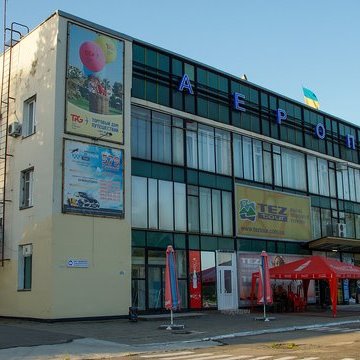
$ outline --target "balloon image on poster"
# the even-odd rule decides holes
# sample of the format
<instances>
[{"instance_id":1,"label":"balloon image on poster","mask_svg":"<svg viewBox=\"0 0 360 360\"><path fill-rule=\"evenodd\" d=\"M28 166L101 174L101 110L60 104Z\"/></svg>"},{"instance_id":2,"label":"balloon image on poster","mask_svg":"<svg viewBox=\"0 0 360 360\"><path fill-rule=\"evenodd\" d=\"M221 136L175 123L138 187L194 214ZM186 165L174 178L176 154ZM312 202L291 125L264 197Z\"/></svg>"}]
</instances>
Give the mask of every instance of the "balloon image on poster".
<instances>
[{"instance_id":1,"label":"balloon image on poster","mask_svg":"<svg viewBox=\"0 0 360 360\"><path fill-rule=\"evenodd\" d=\"M74 24L69 24L67 84L66 132L96 138L100 137L106 141L123 143L123 62L124 42L87 29Z\"/></svg>"}]
</instances>

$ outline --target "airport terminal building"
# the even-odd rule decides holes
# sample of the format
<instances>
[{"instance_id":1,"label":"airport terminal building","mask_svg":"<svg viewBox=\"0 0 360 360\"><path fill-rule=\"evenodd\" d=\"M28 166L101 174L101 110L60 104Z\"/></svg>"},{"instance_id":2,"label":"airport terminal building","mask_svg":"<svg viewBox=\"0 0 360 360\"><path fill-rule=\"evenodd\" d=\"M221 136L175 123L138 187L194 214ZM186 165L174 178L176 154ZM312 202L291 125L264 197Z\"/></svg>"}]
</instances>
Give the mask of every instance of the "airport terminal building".
<instances>
[{"instance_id":1,"label":"airport terminal building","mask_svg":"<svg viewBox=\"0 0 360 360\"><path fill-rule=\"evenodd\" d=\"M172 244L176 251L179 286L183 310L235 309L249 305L252 272L259 270L261 250L267 250L272 266L288 262L316 253L360 265L360 127L211 67L68 14L58 11L32 31L17 38L18 28L9 29L10 41L0 59L3 64L1 98L0 176L1 222L0 315L45 319L75 318L126 315L130 305L149 312L164 310L165 249ZM355 298L358 284L354 281L344 280L338 283L338 302L346 303ZM322 303L322 291L319 281L310 290L310 301ZM299 291L298 282L283 282L278 284Z\"/></svg>"}]
</instances>

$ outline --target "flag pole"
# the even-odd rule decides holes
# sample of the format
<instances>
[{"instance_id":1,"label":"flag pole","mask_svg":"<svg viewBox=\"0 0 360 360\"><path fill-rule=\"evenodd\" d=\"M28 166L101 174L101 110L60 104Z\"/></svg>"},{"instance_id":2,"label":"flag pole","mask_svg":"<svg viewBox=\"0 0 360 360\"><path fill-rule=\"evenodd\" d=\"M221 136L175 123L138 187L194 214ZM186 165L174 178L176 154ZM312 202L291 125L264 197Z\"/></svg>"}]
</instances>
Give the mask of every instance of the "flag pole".
<instances>
[{"instance_id":1,"label":"flag pole","mask_svg":"<svg viewBox=\"0 0 360 360\"><path fill-rule=\"evenodd\" d=\"M266 278L265 266L264 257L262 257L262 261L263 281L263 296L264 302L263 307L264 317L264 321L269 321L269 320L266 316L266 303L267 299L266 288L266 281L265 276Z\"/></svg>"}]
</instances>

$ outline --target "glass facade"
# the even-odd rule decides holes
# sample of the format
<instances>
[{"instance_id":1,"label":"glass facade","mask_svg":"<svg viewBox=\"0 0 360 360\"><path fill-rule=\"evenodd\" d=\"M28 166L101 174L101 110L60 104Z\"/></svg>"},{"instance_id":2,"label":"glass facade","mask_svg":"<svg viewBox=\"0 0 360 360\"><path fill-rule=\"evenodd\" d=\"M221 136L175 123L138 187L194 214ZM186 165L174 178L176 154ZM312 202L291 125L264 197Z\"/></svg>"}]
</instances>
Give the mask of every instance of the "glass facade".
<instances>
[{"instance_id":1,"label":"glass facade","mask_svg":"<svg viewBox=\"0 0 360 360\"><path fill-rule=\"evenodd\" d=\"M306 196L311 199L311 219L312 239L338 235L337 230L338 224L346 224L346 238L360 239L360 181L359 148L360 131L357 127L245 82L173 54L134 42L133 47L133 79L132 98L138 99L131 109L132 203L133 253L133 304L143 310L160 309L163 305L163 256L167 245L173 244L178 254L178 276L181 289L183 307L217 307L216 269L217 251L268 252L282 254L310 254L303 244L277 239L249 238L236 237L235 205L235 183ZM189 274L189 252L198 252L198 272L201 302L197 303L192 297L195 293L190 284L195 274ZM236 91L245 96L244 111L233 110L232 95ZM177 89L183 74L188 74L194 94ZM314 135L314 127L320 123L325 127L326 139L320 139ZM279 125L276 121L276 112L279 108L286 111L288 118ZM349 149L346 145L347 133L355 137L355 149ZM146 108L145 101L153 103L152 108Z\"/></svg>"}]
</instances>

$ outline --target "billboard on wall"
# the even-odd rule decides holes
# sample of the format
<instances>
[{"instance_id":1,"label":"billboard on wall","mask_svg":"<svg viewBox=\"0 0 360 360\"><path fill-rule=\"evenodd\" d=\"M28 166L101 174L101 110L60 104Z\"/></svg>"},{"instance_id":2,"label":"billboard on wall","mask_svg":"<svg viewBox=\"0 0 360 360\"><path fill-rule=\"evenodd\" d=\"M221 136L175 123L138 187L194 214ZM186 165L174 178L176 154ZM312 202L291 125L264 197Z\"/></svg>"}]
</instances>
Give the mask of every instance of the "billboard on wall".
<instances>
[{"instance_id":1,"label":"billboard on wall","mask_svg":"<svg viewBox=\"0 0 360 360\"><path fill-rule=\"evenodd\" d=\"M75 134L97 138L101 137L114 142L123 143L123 62L124 42L73 24L69 24L69 32L67 58L66 116L66 131Z\"/></svg>"},{"instance_id":2,"label":"billboard on wall","mask_svg":"<svg viewBox=\"0 0 360 360\"><path fill-rule=\"evenodd\" d=\"M247 237L285 239L304 241L309 241L311 238L311 224L310 201L309 197L300 196L246 186L236 184L236 210L237 232L238 236Z\"/></svg>"},{"instance_id":3,"label":"billboard on wall","mask_svg":"<svg viewBox=\"0 0 360 360\"><path fill-rule=\"evenodd\" d=\"M79 142L66 140L64 148L64 174L63 207L64 211L74 213L92 215L122 217L124 214L123 191L123 152L122 150Z\"/></svg>"}]
</instances>

